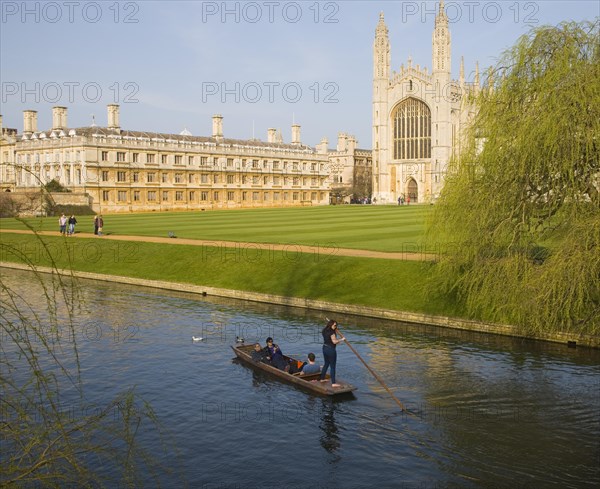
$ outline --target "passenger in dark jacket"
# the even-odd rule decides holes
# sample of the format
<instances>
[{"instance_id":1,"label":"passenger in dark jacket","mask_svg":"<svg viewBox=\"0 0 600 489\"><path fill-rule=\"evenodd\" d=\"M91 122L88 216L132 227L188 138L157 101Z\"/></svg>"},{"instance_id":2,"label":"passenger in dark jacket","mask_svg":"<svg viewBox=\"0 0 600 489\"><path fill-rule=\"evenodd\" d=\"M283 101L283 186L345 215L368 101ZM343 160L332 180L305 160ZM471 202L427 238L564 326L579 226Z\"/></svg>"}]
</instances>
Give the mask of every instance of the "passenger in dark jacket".
<instances>
[{"instance_id":1,"label":"passenger in dark jacket","mask_svg":"<svg viewBox=\"0 0 600 489\"><path fill-rule=\"evenodd\" d=\"M260 344L256 343L254 347L254 351L252 351L251 356L252 360L256 361L257 362L264 362L266 357L266 353L265 349L261 348Z\"/></svg>"},{"instance_id":2,"label":"passenger in dark jacket","mask_svg":"<svg viewBox=\"0 0 600 489\"><path fill-rule=\"evenodd\" d=\"M286 370L287 364L280 349L277 344L274 344L273 340L270 336L267 340L267 345L265 349L267 353L266 358L269 363L277 368L281 370Z\"/></svg>"}]
</instances>

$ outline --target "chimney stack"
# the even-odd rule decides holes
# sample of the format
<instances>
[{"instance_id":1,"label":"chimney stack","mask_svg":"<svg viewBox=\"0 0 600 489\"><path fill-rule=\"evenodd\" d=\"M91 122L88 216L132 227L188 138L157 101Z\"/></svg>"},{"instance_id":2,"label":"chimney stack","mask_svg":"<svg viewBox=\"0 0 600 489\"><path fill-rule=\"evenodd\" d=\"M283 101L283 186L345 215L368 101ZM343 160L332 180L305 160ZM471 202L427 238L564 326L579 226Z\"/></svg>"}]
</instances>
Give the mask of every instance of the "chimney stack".
<instances>
[{"instance_id":1,"label":"chimney stack","mask_svg":"<svg viewBox=\"0 0 600 489\"><path fill-rule=\"evenodd\" d=\"M347 143L348 137L346 133L338 133L338 137L337 148L336 148L338 152L342 152L346 151L347 147Z\"/></svg>"},{"instance_id":2,"label":"chimney stack","mask_svg":"<svg viewBox=\"0 0 600 489\"><path fill-rule=\"evenodd\" d=\"M318 154L327 154L328 152L328 139L326 138L322 138L321 142L316 146L316 149Z\"/></svg>"},{"instance_id":3,"label":"chimney stack","mask_svg":"<svg viewBox=\"0 0 600 489\"><path fill-rule=\"evenodd\" d=\"M52 108L52 130L59 130L67 128L67 108L60 106L56 106Z\"/></svg>"},{"instance_id":4,"label":"chimney stack","mask_svg":"<svg viewBox=\"0 0 600 489\"><path fill-rule=\"evenodd\" d=\"M349 137L348 135L347 146L348 152L353 153L355 152L357 145L357 141L355 137L356 136L351 135Z\"/></svg>"},{"instance_id":5,"label":"chimney stack","mask_svg":"<svg viewBox=\"0 0 600 489\"><path fill-rule=\"evenodd\" d=\"M113 130L120 131L119 114L119 104L109 104L107 106L108 124L107 128Z\"/></svg>"},{"instance_id":6,"label":"chimney stack","mask_svg":"<svg viewBox=\"0 0 600 489\"><path fill-rule=\"evenodd\" d=\"M23 113L23 134L30 135L38 131L37 124L37 111L31 110L24 110Z\"/></svg>"},{"instance_id":7,"label":"chimney stack","mask_svg":"<svg viewBox=\"0 0 600 489\"><path fill-rule=\"evenodd\" d=\"M276 143L276 134L277 132L276 128L269 128L268 131L268 137L267 142L270 143Z\"/></svg>"},{"instance_id":8,"label":"chimney stack","mask_svg":"<svg viewBox=\"0 0 600 489\"><path fill-rule=\"evenodd\" d=\"M223 119L222 115L218 114L217 114L212 117L213 126L212 133L212 137L218 139L223 139Z\"/></svg>"},{"instance_id":9,"label":"chimney stack","mask_svg":"<svg viewBox=\"0 0 600 489\"><path fill-rule=\"evenodd\" d=\"M297 124L293 124L292 127L292 139L291 143L293 144L300 145L301 143L300 130L301 126Z\"/></svg>"}]
</instances>

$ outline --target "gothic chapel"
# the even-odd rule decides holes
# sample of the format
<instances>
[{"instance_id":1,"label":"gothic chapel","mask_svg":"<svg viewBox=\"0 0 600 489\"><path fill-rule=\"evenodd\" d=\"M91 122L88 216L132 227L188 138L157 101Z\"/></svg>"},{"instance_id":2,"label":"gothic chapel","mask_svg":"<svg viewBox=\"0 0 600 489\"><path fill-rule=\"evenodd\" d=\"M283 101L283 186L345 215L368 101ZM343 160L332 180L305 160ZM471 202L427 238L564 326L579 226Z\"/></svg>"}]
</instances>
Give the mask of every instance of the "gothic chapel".
<instances>
[{"instance_id":1,"label":"gothic chapel","mask_svg":"<svg viewBox=\"0 0 600 489\"><path fill-rule=\"evenodd\" d=\"M401 196L412 203L434 202L439 195L450 158L459 153L461 136L474 112L474 107L468 101L469 92L477 93L479 89L479 70L476 64L474 82L465 82L464 60L461 61L459 81L451 80L451 41L447 18L442 0L435 17L435 25L432 38L432 71L418 65L414 66L410 57L407 66L401 65L399 72L390 72L390 46L387 27L382 12L376 29L374 46L373 105L373 195L376 204L396 203Z\"/></svg>"}]
</instances>

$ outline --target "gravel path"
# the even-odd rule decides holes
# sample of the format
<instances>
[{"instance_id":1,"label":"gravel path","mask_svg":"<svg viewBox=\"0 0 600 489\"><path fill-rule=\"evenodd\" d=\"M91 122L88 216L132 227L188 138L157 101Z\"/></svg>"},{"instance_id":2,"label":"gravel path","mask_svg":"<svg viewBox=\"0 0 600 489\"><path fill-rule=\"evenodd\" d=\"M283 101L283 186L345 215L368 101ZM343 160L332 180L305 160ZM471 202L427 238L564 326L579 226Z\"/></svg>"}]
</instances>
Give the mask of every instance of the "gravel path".
<instances>
[{"instance_id":1,"label":"gravel path","mask_svg":"<svg viewBox=\"0 0 600 489\"><path fill-rule=\"evenodd\" d=\"M269 243L241 242L214 240L141 236L106 234L100 237L90 233L82 233L78 232L71 238L90 238L140 242L161 243L173 245L186 245L220 247L244 249L279 250L295 253L299 252L312 253L321 253L330 256L340 256L387 259L410 261L433 261L437 258L437 254L410 251L402 252L383 252L358 249L340 248L329 243L325 246L311 246L292 243L283 244ZM33 234L30 230L13 230L3 229L0 233ZM38 231L37 234L51 236L56 236L60 233L48 231Z\"/></svg>"}]
</instances>

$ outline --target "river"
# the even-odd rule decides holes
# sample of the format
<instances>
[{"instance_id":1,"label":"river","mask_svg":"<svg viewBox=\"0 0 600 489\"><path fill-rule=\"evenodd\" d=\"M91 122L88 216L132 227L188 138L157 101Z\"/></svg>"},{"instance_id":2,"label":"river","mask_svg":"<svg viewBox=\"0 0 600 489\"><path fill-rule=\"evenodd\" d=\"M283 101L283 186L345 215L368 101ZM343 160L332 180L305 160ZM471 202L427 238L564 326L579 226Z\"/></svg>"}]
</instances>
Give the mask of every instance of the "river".
<instances>
[{"instance_id":1,"label":"river","mask_svg":"<svg viewBox=\"0 0 600 489\"><path fill-rule=\"evenodd\" d=\"M338 377L359 387L352 396L338 400L316 397L254 371L236 361L230 347L237 335L252 343L272 335L284 353L304 356L312 350L322 364L320 333L328 313L190 295L81 279L74 325L86 402L91 406L102 405L128 387L135 386L136 393L149 402L158 416L169 450L155 450L156 434L142 426L138 440L173 472L158 476L163 487L242 488L421 488L438 487L493 488L571 488L600 486L600 351L555 344L354 317L335 316L349 341L414 415L405 415L346 345L338 346ZM32 273L2 269L2 283L29 297L41 318L46 314L38 281ZM204 341L192 342L192 336L204 336Z\"/></svg>"}]
</instances>

